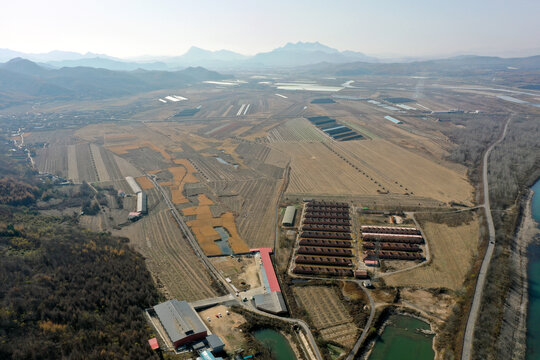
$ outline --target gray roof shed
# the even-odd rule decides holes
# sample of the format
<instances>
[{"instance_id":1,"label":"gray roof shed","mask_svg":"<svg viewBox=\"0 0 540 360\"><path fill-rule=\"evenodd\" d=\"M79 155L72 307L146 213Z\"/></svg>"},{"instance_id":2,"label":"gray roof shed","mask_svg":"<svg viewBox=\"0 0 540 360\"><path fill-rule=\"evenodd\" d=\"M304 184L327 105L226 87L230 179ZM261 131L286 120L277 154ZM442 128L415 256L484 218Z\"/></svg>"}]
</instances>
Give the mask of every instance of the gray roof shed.
<instances>
[{"instance_id":1,"label":"gray roof shed","mask_svg":"<svg viewBox=\"0 0 540 360\"><path fill-rule=\"evenodd\" d=\"M295 217L296 213L296 208L293 206L288 206L285 211L285 213L282 221L282 225L285 226L293 226L294 224Z\"/></svg>"},{"instance_id":2,"label":"gray roof shed","mask_svg":"<svg viewBox=\"0 0 540 360\"><path fill-rule=\"evenodd\" d=\"M170 339L173 343L190 335L200 333L208 331L207 330L194 309L188 302L174 299L154 306L154 309L159 319Z\"/></svg>"}]
</instances>

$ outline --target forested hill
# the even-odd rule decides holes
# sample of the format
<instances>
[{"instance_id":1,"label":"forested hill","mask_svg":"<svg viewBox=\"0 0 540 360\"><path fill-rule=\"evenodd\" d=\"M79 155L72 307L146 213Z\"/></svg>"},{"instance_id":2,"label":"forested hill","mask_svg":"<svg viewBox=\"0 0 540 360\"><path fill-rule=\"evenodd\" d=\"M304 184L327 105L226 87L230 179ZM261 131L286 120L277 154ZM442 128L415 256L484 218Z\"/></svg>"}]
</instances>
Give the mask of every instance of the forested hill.
<instances>
[{"instance_id":1,"label":"forested hill","mask_svg":"<svg viewBox=\"0 0 540 360\"><path fill-rule=\"evenodd\" d=\"M0 151L0 182L17 181L21 187L31 187L31 197L24 197L24 205L6 205L14 197L3 197L0 206L0 359L149 359L155 356L146 342L152 335L142 310L157 303L159 296L142 257L128 247L125 239L113 237L107 234L91 232L80 228L73 217L56 218L42 215L32 209L34 199L41 196L39 183L32 185L31 172L22 173L23 168L5 156L5 151ZM11 164L9 175L2 165Z\"/></svg>"},{"instance_id":2,"label":"forested hill","mask_svg":"<svg viewBox=\"0 0 540 360\"><path fill-rule=\"evenodd\" d=\"M137 359L149 359L153 355L146 341L151 334L143 314L143 309L156 303L158 295L142 258L116 238L83 230L69 219L57 219L4 207L0 209L0 332L0 359L53 359L57 358L90 359L122 358Z\"/></svg>"},{"instance_id":3,"label":"forested hill","mask_svg":"<svg viewBox=\"0 0 540 360\"><path fill-rule=\"evenodd\" d=\"M222 80L228 76L200 67L191 67L177 71L148 71L144 70L124 71L114 71L100 68L84 67L66 67L58 69L47 68L25 59L16 58L4 63L0 63L0 100L4 98L26 99L30 100L39 98L41 100L62 99L66 100L81 99L98 99L135 94L160 89L173 89L184 88L208 80Z\"/></svg>"}]
</instances>

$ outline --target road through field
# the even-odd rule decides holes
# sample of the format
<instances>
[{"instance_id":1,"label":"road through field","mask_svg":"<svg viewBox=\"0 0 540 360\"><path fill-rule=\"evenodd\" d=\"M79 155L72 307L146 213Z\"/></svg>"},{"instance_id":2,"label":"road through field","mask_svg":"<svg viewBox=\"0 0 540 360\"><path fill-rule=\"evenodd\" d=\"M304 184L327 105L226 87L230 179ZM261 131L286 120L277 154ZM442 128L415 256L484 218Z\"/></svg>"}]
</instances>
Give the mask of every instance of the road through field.
<instances>
[{"instance_id":1,"label":"road through field","mask_svg":"<svg viewBox=\"0 0 540 360\"><path fill-rule=\"evenodd\" d=\"M512 114L508 118L501 136L489 147L484 155L483 162L483 177L484 199L484 207L486 219L488 225L489 237L489 242L480 270L477 281L474 295L468 319L464 336L461 360L471 360L473 339L475 327L481 303L483 291L487 274L495 246L495 230L491 213L489 195L488 172L488 160L491 152L495 146L502 142L507 132L508 127L514 115Z\"/></svg>"}]
</instances>

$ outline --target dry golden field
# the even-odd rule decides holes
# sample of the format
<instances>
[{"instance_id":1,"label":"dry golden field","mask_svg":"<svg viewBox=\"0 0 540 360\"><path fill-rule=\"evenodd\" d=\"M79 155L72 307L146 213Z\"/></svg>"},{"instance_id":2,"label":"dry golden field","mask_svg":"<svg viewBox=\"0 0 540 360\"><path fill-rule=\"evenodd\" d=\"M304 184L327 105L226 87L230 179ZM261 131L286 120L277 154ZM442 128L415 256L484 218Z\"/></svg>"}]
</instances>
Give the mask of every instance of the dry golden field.
<instances>
[{"instance_id":1,"label":"dry golden field","mask_svg":"<svg viewBox=\"0 0 540 360\"><path fill-rule=\"evenodd\" d=\"M199 206L182 209L185 215L192 215L196 216L196 220L188 221L187 224L192 230L206 255L209 256L221 255L222 253L220 249L215 242L222 238L214 228L221 226L225 228L229 234L228 241L234 253L244 253L250 251L248 246L238 233L233 215L229 212L225 213L218 217L214 217L209 206L214 203L204 195L199 195Z\"/></svg>"},{"instance_id":2,"label":"dry golden field","mask_svg":"<svg viewBox=\"0 0 540 360\"><path fill-rule=\"evenodd\" d=\"M455 290L461 287L476 255L480 234L478 216L468 223L452 227L445 224L441 224L429 222L422 224L424 232L429 243L429 247L432 258L432 263L409 271L383 277L389 286L414 286L432 288L442 287Z\"/></svg>"}]
</instances>

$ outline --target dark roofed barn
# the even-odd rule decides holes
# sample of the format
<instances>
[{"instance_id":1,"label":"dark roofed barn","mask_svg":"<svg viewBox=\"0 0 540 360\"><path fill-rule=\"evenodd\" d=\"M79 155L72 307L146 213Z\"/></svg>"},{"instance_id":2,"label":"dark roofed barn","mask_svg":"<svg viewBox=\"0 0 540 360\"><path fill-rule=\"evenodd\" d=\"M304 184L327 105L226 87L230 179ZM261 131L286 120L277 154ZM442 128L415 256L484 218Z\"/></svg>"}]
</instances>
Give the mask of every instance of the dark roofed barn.
<instances>
[{"instance_id":1,"label":"dark roofed barn","mask_svg":"<svg viewBox=\"0 0 540 360\"><path fill-rule=\"evenodd\" d=\"M190 343L196 341L205 339L207 335L207 329L194 309L190 304L185 301L179 301L175 299L153 306L158 318L174 346L176 348Z\"/></svg>"}]
</instances>

